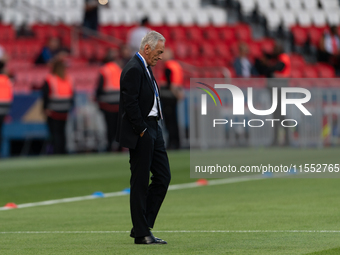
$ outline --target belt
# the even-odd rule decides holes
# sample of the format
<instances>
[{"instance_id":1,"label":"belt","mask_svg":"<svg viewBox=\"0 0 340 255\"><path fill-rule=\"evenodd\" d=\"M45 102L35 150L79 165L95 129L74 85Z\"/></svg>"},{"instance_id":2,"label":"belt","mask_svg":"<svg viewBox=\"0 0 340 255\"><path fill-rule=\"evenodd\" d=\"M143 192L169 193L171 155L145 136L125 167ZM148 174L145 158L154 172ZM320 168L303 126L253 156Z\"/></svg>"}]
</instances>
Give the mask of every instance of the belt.
<instances>
[{"instance_id":1,"label":"belt","mask_svg":"<svg viewBox=\"0 0 340 255\"><path fill-rule=\"evenodd\" d=\"M158 121L159 119L159 117L155 116L148 116L147 119L149 121Z\"/></svg>"}]
</instances>

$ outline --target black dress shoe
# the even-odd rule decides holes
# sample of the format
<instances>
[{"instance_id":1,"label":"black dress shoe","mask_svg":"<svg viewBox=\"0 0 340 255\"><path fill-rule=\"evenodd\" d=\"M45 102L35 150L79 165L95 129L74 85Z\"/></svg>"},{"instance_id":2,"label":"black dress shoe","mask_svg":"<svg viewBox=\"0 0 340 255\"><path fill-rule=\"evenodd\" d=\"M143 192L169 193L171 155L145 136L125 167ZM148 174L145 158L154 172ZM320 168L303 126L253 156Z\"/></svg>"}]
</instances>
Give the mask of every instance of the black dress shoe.
<instances>
[{"instance_id":1,"label":"black dress shoe","mask_svg":"<svg viewBox=\"0 0 340 255\"><path fill-rule=\"evenodd\" d=\"M132 228L130 233L130 237L133 238L135 238L135 235L134 228ZM150 235L154 236L153 235L150 230ZM151 228L150 227L150 229L151 229Z\"/></svg>"},{"instance_id":2,"label":"black dress shoe","mask_svg":"<svg viewBox=\"0 0 340 255\"><path fill-rule=\"evenodd\" d=\"M136 237L135 240L135 244L167 244L167 242L159 238L157 238L152 235L150 236L140 237Z\"/></svg>"}]
</instances>

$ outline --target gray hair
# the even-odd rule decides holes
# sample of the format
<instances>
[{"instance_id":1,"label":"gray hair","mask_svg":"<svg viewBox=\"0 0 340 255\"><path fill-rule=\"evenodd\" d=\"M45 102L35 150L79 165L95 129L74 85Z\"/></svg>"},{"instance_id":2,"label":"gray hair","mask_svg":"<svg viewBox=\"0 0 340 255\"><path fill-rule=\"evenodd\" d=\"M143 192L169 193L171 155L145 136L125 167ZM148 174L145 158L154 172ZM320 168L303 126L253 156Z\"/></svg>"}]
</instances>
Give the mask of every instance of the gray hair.
<instances>
[{"instance_id":1,"label":"gray hair","mask_svg":"<svg viewBox=\"0 0 340 255\"><path fill-rule=\"evenodd\" d=\"M160 41L164 42L166 41L163 35L155 31L150 31L144 36L141 42L140 48L141 50L144 49L145 45L149 45L151 48L151 50L154 50L159 40Z\"/></svg>"}]
</instances>

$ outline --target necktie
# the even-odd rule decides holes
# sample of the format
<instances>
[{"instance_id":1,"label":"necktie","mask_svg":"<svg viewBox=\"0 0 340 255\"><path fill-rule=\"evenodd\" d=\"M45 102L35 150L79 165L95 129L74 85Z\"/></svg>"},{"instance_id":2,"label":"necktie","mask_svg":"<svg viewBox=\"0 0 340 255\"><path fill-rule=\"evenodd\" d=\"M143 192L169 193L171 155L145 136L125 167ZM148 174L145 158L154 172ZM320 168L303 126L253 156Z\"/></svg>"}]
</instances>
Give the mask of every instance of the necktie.
<instances>
[{"instance_id":1,"label":"necktie","mask_svg":"<svg viewBox=\"0 0 340 255\"><path fill-rule=\"evenodd\" d=\"M156 98L157 106L160 119L163 119L163 116L161 108L160 99L158 91L159 91L154 77L152 71L151 67L149 65L147 68L149 72L151 77L150 77L153 84L155 94Z\"/></svg>"}]
</instances>

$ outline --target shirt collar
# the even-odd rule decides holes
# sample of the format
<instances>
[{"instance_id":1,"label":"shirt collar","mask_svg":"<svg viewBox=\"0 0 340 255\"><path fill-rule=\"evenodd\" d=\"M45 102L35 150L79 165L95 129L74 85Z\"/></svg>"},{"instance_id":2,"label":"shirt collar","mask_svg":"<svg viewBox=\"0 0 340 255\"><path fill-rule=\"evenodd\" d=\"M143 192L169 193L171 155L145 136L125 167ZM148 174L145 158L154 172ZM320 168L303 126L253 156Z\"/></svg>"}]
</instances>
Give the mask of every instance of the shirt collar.
<instances>
[{"instance_id":1,"label":"shirt collar","mask_svg":"<svg viewBox=\"0 0 340 255\"><path fill-rule=\"evenodd\" d=\"M139 55L142 60L146 69L148 66L145 59L144 58L139 52L136 52L137 55L138 53L138 57Z\"/></svg>"}]
</instances>

